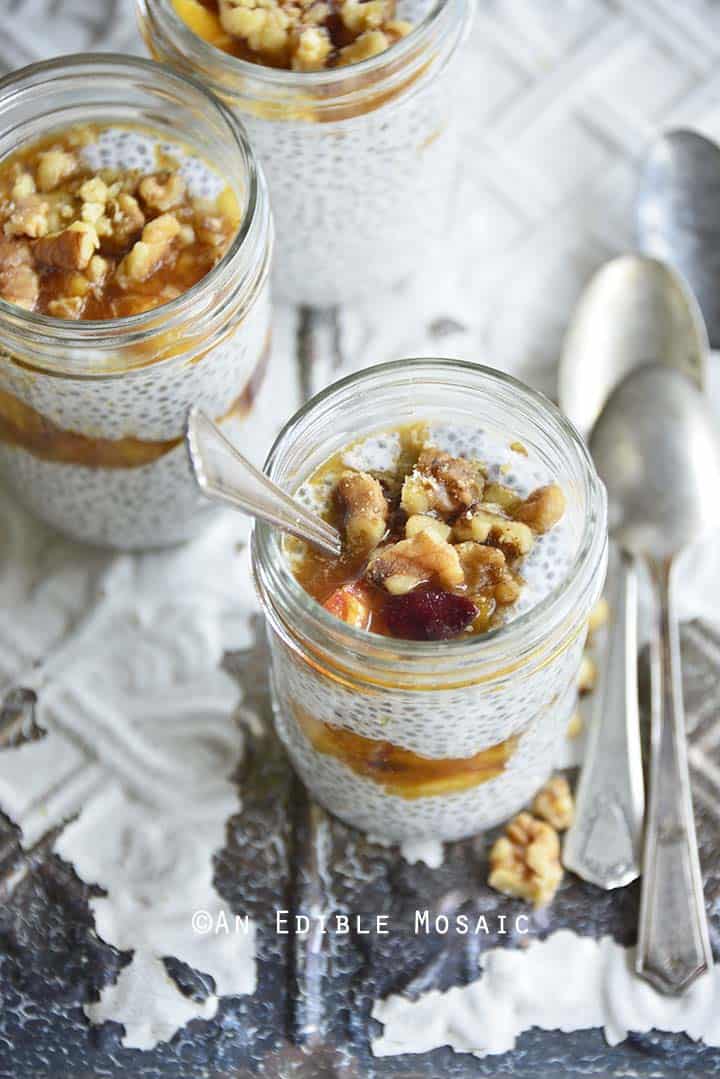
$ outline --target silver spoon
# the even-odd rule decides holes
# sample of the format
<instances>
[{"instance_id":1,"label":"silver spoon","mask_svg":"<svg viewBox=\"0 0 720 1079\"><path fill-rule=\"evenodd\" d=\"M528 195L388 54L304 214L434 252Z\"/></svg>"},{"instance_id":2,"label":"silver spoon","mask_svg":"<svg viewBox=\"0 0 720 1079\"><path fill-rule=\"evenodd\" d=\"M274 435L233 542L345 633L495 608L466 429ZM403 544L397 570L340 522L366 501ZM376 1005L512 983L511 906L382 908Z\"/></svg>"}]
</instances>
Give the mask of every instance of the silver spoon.
<instances>
[{"instance_id":1,"label":"silver spoon","mask_svg":"<svg viewBox=\"0 0 720 1079\"><path fill-rule=\"evenodd\" d=\"M563 862L576 874L606 889L621 887L640 876L644 801L637 684L637 573L634 555L620 550L614 568L611 602L613 618L608 630L605 654L599 664L588 745L577 793L574 820L564 839ZM586 439L611 392L632 371L652 361L685 371L702 389L708 348L702 317L683 281L667 265L648 257L626 254L603 265L585 290L567 332L559 370L559 404Z\"/></svg>"},{"instance_id":2,"label":"silver spoon","mask_svg":"<svg viewBox=\"0 0 720 1079\"><path fill-rule=\"evenodd\" d=\"M624 548L647 561L659 598L651 657L652 715L651 789L646 829L636 970L662 992L679 994L712 964L694 822L687 756L678 625L674 602L675 558L681 551L720 524L720 445L713 416L702 393L682 373L658 366L648 366L633 373L613 392L590 437L590 447L598 470L608 488L610 521Z\"/></svg>"},{"instance_id":3,"label":"silver spoon","mask_svg":"<svg viewBox=\"0 0 720 1079\"><path fill-rule=\"evenodd\" d=\"M645 162L637 203L637 221L638 239L641 249L668 261L682 273L698 300L713 348L720 348L720 147L695 131L675 130L660 136L651 147Z\"/></svg>"},{"instance_id":4,"label":"silver spoon","mask_svg":"<svg viewBox=\"0 0 720 1079\"><path fill-rule=\"evenodd\" d=\"M213 421L197 407L193 407L188 414L186 441L195 478L202 492L208 497L241 510L307 542L331 556L338 556L341 552L341 537L337 530L287 494L244 458Z\"/></svg>"}]
</instances>

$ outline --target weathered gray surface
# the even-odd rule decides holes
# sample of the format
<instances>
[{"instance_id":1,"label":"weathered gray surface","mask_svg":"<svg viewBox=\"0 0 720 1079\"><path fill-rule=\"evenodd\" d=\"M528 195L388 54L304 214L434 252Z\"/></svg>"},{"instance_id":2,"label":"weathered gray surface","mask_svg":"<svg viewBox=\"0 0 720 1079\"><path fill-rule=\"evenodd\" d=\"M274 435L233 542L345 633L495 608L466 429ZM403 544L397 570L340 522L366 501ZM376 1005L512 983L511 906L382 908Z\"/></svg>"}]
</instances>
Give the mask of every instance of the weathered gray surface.
<instances>
[{"instance_id":1,"label":"weathered gray surface","mask_svg":"<svg viewBox=\"0 0 720 1079\"><path fill-rule=\"evenodd\" d=\"M413 935L413 910L455 911L512 914L526 908L489 890L485 884L487 839L481 838L450 846L442 869L408 865L393 852L372 844L309 805L275 741L254 744L240 775L246 808L228 824L226 847L218 854L216 876L219 889L238 913L250 913L259 923L259 989L252 998L223 999L215 1020L191 1023L168 1044L144 1053L122 1049L117 1023L91 1029L82 1012L81 1003L114 977L124 958L96 938L87 906L90 891L60 859L39 849L21 883L7 891L0 917L0 1074L4 1077L131 1075L144 1079L185 1075L216 1077L250 1075L262 1063L265 1075L281 1077L474 1076L506 1073L521 1076L640 1074L713 1074L720 1071L720 1053L694 1045L684 1036L636 1035L611 1050L597 1030L566 1035L533 1031L523 1036L513 1053L481 1060L441 1050L421 1056L374 1061L369 1052L371 1002L389 992L462 984L475 976L479 950L500 944L498 937ZM563 925L596 937L608 932L624 944L633 943L638 899L637 885L608 894L569 878L549 911L533 917L533 932L546 933ZM275 934L275 908L307 910L314 899L333 912L390 915L391 935L326 938L322 954L308 957L304 942ZM707 658L718 649L718 640L692 625L684 634L688 710L697 745L717 713L719 667ZM718 941L720 872L716 817L699 808L698 827L714 940ZM260 631L255 648L228 659L248 690L248 702L269 719L264 645ZM167 968L189 994L207 993L203 978L170 959Z\"/></svg>"}]
</instances>

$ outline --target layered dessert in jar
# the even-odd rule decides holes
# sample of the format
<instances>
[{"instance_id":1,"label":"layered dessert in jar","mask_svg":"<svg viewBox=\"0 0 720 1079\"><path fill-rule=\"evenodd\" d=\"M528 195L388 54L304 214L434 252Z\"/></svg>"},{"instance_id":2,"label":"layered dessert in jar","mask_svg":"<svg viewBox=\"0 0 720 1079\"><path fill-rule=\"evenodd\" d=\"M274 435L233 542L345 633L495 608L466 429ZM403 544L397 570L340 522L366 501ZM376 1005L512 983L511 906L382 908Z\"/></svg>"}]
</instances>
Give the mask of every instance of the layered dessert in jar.
<instances>
[{"instance_id":1,"label":"layered dessert in jar","mask_svg":"<svg viewBox=\"0 0 720 1079\"><path fill-rule=\"evenodd\" d=\"M457 160L454 119L453 72L455 55L467 29L472 0L272 0L139 0L141 28L151 51L158 58L200 78L242 118L267 175L279 237L275 275L278 294L294 302L325 307L367 295L407 278L446 236Z\"/></svg>"},{"instance_id":2,"label":"layered dessert in jar","mask_svg":"<svg viewBox=\"0 0 720 1079\"><path fill-rule=\"evenodd\" d=\"M602 589L606 556L605 494L580 439L549 403L515 381L475 365L431 360L393 363L357 375L320 395L285 429L269 459L270 474L341 530L343 554L333 559L293 539L279 540L262 525L254 533L254 559L259 591L269 617L276 724L294 765L317 800L346 821L370 833L394 839L458 839L502 822L530 801L549 776L575 704L588 616ZM333 430L328 446L317 435Z\"/></svg>"},{"instance_id":3,"label":"layered dessert in jar","mask_svg":"<svg viewBox=\"0 0 720 1079\"><path fill-rule=\"evenodd\" d=\"M79 539L122 547L156 546L188 538L204 526L212 509L203 503L191 479L183 441L188 408L197 403L241 438L268 360L270 321L268 284L272 229L263 183L241 129L204 90L150 62L78 56L23 70L0 84L0 471L24 502L45 520ZM49 96L55 96L51 124L43 115Z\"/></svg>"}]
</instances>

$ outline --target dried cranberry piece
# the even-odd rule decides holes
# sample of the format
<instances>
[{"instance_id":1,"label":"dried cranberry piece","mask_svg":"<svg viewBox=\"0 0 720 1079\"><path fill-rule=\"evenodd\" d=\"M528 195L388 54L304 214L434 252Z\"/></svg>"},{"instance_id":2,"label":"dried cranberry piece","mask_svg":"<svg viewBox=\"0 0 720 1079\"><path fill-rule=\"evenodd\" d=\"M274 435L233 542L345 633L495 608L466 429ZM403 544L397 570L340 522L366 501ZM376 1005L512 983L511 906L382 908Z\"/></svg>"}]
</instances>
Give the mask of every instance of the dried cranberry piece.
<instances>
[{"instance_id":1,"label":"dried cranberry piece","mask_svg":"<svg viewBox=\"0 0 720 1079\"><path fill-rule=\"evenodd\" d=\"M476 606L469 599L450 592L432 588L414 590L405 595L388 597L383 611L388 629L396 637L413 640L439 640L451 638L459 634L470 625L478 613Z\"/></svg>"}]
</instances>

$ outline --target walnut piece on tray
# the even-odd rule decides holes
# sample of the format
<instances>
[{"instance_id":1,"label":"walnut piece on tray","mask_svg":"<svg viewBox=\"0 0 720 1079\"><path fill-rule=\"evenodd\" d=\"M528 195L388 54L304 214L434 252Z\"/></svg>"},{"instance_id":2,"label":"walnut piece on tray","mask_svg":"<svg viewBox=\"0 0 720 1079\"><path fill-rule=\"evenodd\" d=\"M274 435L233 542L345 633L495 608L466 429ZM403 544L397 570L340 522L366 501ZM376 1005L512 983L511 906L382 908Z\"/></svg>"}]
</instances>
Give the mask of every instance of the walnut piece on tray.
<instances>
[{"instance_id":1,"label":"walnut piece on tray","mask_svg":"<svg viewBox=\"0 0 720 1079\"><path fill-rule=\"evenodd\" d=\"M506 825L505 833L496 840L490 852L490 873L488 881L490 887L504 894L530 901L537 908L547 905L552 900L563 877L563 870L560 860L560 846L558 834L551 825L523 811Z\"/></svg>"}]
</instances>

